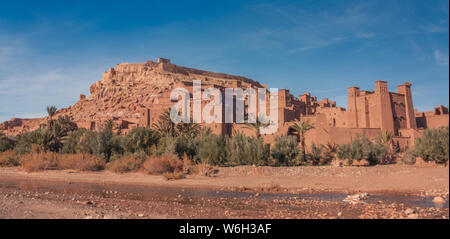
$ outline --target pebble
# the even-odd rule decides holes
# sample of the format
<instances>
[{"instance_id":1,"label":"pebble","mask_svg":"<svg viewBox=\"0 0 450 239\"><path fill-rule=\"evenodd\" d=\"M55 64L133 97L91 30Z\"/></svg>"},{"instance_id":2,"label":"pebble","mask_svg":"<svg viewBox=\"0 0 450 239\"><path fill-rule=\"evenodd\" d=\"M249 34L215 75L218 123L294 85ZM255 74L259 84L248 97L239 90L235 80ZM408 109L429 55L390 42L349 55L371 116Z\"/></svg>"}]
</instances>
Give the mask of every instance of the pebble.
<instances>
[{"instance_id":1,"label":"pebble","mask_svg":"<svg viewBox=\"0 0 450 239\"><path fill-rule=\"evenodd\" d=\"M404 211L406 215L414 214L415 212L415 210L410 208L408 208Z\"/></svg>"},{"instance_id":2,"label":"pebble","mask_svg":"<svg viewBox=\"0 0 450 239\"><path fill-rule=\"evenodd\" d=\"M438 204L443 204L447 201L445 199L439 196L435 197L434 196L433 203Z\"/></svg>"}]
</instances>

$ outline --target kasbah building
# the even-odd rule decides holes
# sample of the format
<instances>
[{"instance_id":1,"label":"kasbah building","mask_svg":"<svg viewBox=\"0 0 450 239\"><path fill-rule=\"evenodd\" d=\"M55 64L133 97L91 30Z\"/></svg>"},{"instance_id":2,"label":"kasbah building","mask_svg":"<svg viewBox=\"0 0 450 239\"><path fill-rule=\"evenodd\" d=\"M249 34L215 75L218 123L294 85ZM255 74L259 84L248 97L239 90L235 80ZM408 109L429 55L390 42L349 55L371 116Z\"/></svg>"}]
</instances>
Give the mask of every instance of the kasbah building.
<instances>
[{"instance_id":1,"label":"kasbah building","mask_svg":"<svg viewBox=\"0 0 450 239\"><path fill-rule=\"evenodd\" d=\"M413 83L407 82L397 86L396 92L390 91L386 81L376 81L374 91L362 90L354 85L348 88L348 108L336 107L336 102L325 98L320 101L309 93L296 97L287 89L278 90L278 107L270 107L268 86L244 77L205 71L179 66L171 63L168 59L158 58L157 62L149 61L142 63L121 63L103 73L103 78L90 87L91 96L80 95L80 100L72 106L58 110L56 116L69 115L79 128L98 130L103 122L109 119L114 120L118 133L125 134L135 127L152 127L158 120L160 115L171 108L177 102L170 99L171 91L176 88L186 88L191 94L191 120L192 118L192 108L193 80L201 80L202 90L213 87L219 89L224 99L225 88L266 88L266 99L267 115L272 108L278 111L278 130L273 134L261 136L266 144L273 145L276 137L289 134L289 127L297 119L310 121L316 127L306 133L306 145L334 143L339 144L347 143L356 137L363 136L373 140L383 131L390 131L394 133L393 143L400 147L414 148L414 140L422 135L426 128L437 128L449 125L449 117L448 108L442 105L436 107L431 111L419 112L414 107L411 89ZM0 131L12 135L38 128L48 117L37 119L22 119L14 118L1 124ZM237 123L201 123L205 127L210 127L214 134L231 135L240 132L248 136L256 136L256 131ZM248 98L244 99L245 112L248 112ZM225 107L222 103L222 116L225 117ZM202 100L202 108L210 101Z\"/></svg>"}]
</instances>

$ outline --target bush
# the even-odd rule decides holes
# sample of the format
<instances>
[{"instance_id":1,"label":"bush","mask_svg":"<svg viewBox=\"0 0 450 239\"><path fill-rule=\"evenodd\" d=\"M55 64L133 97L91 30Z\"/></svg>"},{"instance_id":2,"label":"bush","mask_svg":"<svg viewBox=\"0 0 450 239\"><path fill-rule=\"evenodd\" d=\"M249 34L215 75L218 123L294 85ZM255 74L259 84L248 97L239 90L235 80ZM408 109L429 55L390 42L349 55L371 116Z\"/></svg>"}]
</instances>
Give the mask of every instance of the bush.
<instances>
[{"instance_id":1,"label":"bush","mask_svg":"<svg viewBox=\"0 0 450 239\"><path fill-rule=\"evenodd\" d=\"M14 138L9 137L5 136L1 137L0 138L0 152L5 152L5 151L14 149L15 146L17 142Z\"/></svg>"},{"instance_id":2,"label":"bush","mask_svg":"<svg viewBox=\"0 0 450 239\"><path fill-rule=\"evenodd\" d=\"M297 145L297 138L294 136L280 136L275 139L275 144L272 150L272 157L277 161L276 164L277 165L292 166L296 164L296 160L299 154L299 151Z\"/></svg>"},{"instance_id":3,"label":"bush","mask_svg":"<svg viewBox=\"0 0 450 239\"><path fill-rule=\"evenodd\" d=\"M216 173L216 169L210 165L208 164L201 163L194 166L193 173L198 175L211 177L212 176Z\"/></svg>"},{"instance_id":4,"label":"bush","mask_svg":"<svg viewBox=\"0 0 450 239\"><path fill-rule=\"evenodd\" d=\"M62 153L70 154L81 153L89 153L91 149L84 149L82 144L80 144L81 139L85 140L86 138L85 133L86 135L87 130L85 129L79 129L70 133L66 139L62 148Z\"/></svg>"},{"instance_id":5,"label":"bush","mask_svg":"<svg viewBox=\"0 0 450 239\"><path fill-rule=\"evenodd\" d=\"M386 147L378 143L372 143L369 139L361 137L357 137L357 138L353 140L348 144L343 144L338 147L337 155L340 160L349 160L350 165L355 159L358 162L364 159L368 161L372 165L380 163L385 155L387 151Z\"/></svg>"},{"instance_id":6,"label":"bush","mask_svg":"<svg viewBox=\"0 0 450 239\"><path fill-rule=\"evenodd\" d=\"M449 127L443 127L438 129L426 129L422 137L416 139L415 144L414 155L422 158L426 161L433 161L440 164L447 163L449 159Z\"/></svg>"},{"instance_id":7,"label":"bush","mask_svg":"<svg viewBox=\"0 0 450 239\"><path fill-rule=\"evenodd\" d=\"M0 155L0 167L10 167L19 166L20 164L20 159L19 157L15 152L11 150L6 150L8 151L1 152Z\"/></svg>"},{"instance_id":8,"label":"bush","mask_svg":"<svg viewBox=\"0 0 450 239\"><path fill-rule=\"evenodd\" d=\"M402 161L403 163L408 165L412 165L416 163L416 158L412 152L406 152L402 159Z\"/></svg>"},{"instance_id":9,"label":"bush","mask_svg":"<svg viewBox=\"0 0 450 239\"><path fill-rule=\"evenodd\" d=\"M232 166L239 165L267 165L268 163L269 154L267 149L264 146L263 140L253 137L247 137L242 134L238 133L233 137L227 139L227 164Z\"/></svg>"},{"instance_id":10,"label":"bush","mask_svg":"<svg viewBox=\"0 0 450 239\"><path fill-rule=\"evenodd\" d=\"M34 172L43 170L56 169L62 170L67 169L72 169L84 171L97 171L105 169L105 162L101 159L88 154L60 154L52 152L48 152L46 153L38 153L22 155L22 169L27 172Z\"/></svg>"},{"instance_id":11,"label":"bush","mask_svg":"<svg viewBox=\"0 0 450 239\"><path fill-rule=\"evenodd\" d=\"M133 129L124 137L123 150L128 153L133 153L141 151L144 151L148 156L150 153L150 149L152 145L156 145L158 141L158 134L152 130L148 128L144 127L138 127Z\"/></svg>"},{"instance_id":12,"label":"bush","mask_svg":"<svg viewBox=\"0 0 450 239\"><path fill-rule=\"evenodd\" d=\"M176 155L172 154L167 154L169 155L155 156L149 156L145 162L144 161L143 167L144 171L149 174L153 174L160 175L165 173L182 172L183 168L183 161L180 160Z\"/></svg>"},{"instance_id":13,"label":"bush","mask_svg":"<svg viewBox=\"0 0 450 239\"><path fill-rule=\"evenodd\" d=\"M91 144L91 147L93 151L93 154L104 159L107 162L109 162L111 156L116 145L117 144L114 144L118 141L114 141L114 137L115 135L113 131L114 123L112 120L108 120L102 125L101 130L101 131L94 135L97 136L92 140L90 140Z\"/></svg>"},{"instance_id":14,"label":"bush","mask_svg":"<svg viewBox=\"0 0 450 239\"><path fill-rule=\"evenodd\" d=\"M311 151L308 155L307 153L307 160L313 165L318 165L323 157L322 158L322 154L323 150L321 145L316 145L314 142L313 144L312 142Z\"/></svg>"},{"instance_id":15,"label":"bush","mask_svg":"<svg viewBox=\"0 0 450 239\"><path fill-rule=\"evenodd\" d=\"M192 161L197 154L198 146L198 141L194 139L193 137L186 134L184 134L177 137L176 136L175 143L175 149L174 149L177 155L181 158L185 155Z\"/></svg>"},{"instance_id":16,"label":"bush","mask_svg":"<svg viewBox=\"0 0 450 239\"><path fill-rule=\"evenodd\" d=\"M48 153L30 154L29 154L21 156L22 158L22 169L27 172L34 172L44 170L53 169L57 169L58 154L53 152L46 152Z\"/></svg>"},{"instance_id":17,"label":"bush","mask_svg":"<svg viewBox=\"0 0 450 239\"><path fill-rule=\"evenodd\" d=\"M214 165L226 165L227 161L227 154L226 149L227 143L225 137L219 135L209 134L198 137L198 152L197 156L199 160L203 163Z\"/></svg>"},{"instance_id":18,"label":"bush","mask_svg":"<svg viewBox=\"0 0 450 239\"><path fill-rule=\"evenodd\" d=\"M155 154L158 156L169 154L175 154L176 152L176 138L171 136L165 136L161 137L157 145Z\"/></svg>"},{"instance_id":19,"label":"bush","mask_svg":"<svg viewBox=\"0 0 450 239\"><path fill-rule=\"evenodd\" d=\"M66 169L72 169L84 171L99 171L104 169L105 167L105 162L101 159L97 157L93 156L89 154L62 154L58 155L57 165L57 169L63 170Z\"/></svg>"},{"instance_id":20,"label":"bush","mask_svg":"<svg viewBox=\"0 0 450 239\"><path fill-rule=\"evenodd\" d=\"M111 171L117 173L124 173L133 171L137 171L142 165L144 161L145 160L141 157L133 155L128 155L130 156L126 156L115 159L111 162L108 164L107 169Z\"/></svg>"},{"instance_id":21,"label":"bush","mask_svg":"<svg viewBox=\"0 0 450 239\"><path fill-rule=\"evenodd\" d=\"M164 178L167 180L174 180L184 178L184 176L185 176L183 172L165 172L167 173L163 173Z\"/></svg>"}]
</instances>

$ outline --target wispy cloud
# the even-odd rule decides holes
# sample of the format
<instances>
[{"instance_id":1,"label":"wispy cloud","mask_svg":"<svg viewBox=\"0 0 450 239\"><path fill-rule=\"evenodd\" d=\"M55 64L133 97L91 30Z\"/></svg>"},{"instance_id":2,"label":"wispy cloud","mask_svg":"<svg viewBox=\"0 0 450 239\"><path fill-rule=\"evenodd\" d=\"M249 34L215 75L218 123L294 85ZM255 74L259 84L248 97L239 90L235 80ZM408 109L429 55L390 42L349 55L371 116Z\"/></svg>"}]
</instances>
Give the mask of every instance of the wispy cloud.
<instances>
[{"instance_id":1,"label":"wispy cloud","mask_svg":"<svg viewBox=\"0 0 450 239\"><path fill-rule=\"evenodd\" d=\"M269 18L278 20L281 24L266 25L264 29L254 33L253 39L260 44L274 42L280 47L285 49L288 53L293 54L310 50L336 45L357 39L370 39L376 36L376 34L366 29L372 23L374 18L369 11L369 7L366 3L352 4L344 7L338 11L309 11L297 5L291 4L270 4L266 3L258 5L252 7L252 10ZM296 45L298 47L291 47Z\"/></svg>"},{"instance_id":2,"label":"wispy cloud","mask_svg":"<svg viewBox=\"0 0 450 239\"><path fill-rule=\"evenodd\" d=\"M448 53L443 52L439 50L434 50L434 58L437 65L442 66L449 66L449 57Z\"/></svg>"}]
</instances>

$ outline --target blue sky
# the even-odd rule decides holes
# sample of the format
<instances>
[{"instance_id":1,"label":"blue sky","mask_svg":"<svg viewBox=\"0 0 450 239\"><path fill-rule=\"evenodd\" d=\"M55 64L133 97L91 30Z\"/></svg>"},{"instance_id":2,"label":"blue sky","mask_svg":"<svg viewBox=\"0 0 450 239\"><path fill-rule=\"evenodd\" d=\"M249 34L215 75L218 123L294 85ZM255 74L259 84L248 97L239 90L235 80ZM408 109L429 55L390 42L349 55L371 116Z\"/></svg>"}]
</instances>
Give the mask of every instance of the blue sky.
<instances>
[{"instance_id":1,"label":"blue sky","mask_svg":"<svg viewBox=\"0 0 450 239\"><path fill-rule=\"evenodd\" d=\"M346 97L347 87L355 85L364 90L373 90L375 80L387 80L391 91L395 91L397 85L407 81L413 81L413 104L420 110L429 110L441 104L449 105L449 1L425 1L311 1L187 1L183 2L141 1L0 1L0 122L15 117L33 117L44 116L46 105L55 105L59 108L68 106L76 102L80 93L88 94L90 85L101 78L102 72L122 62L142 62L160 57L170 58L174 64L214 71L242 75L267 84L271 87L288 88L295 95L311 92L320 98L328 97L340 106L347 107Z\"/></svg>"}]
</instances>

